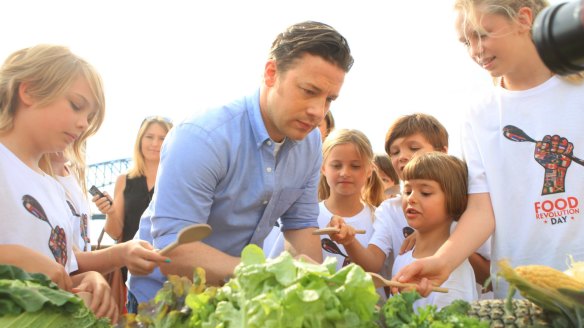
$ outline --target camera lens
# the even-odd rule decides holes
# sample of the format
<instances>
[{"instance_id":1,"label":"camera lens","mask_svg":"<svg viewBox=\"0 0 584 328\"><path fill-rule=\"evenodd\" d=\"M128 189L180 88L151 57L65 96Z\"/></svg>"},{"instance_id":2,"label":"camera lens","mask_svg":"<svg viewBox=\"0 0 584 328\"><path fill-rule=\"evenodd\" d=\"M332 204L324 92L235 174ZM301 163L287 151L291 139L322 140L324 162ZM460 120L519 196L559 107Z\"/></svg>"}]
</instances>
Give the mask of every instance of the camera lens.
<instances>
[{"instance_id":1,"label":"camera lens","mask_svg":"<svg viewBox=\"0 0 584 328\"><path fill-rule=\"evenodd\" d=\"M582 8L584 5L584 0L575 2L563 3L546 8L536 17L533 27L533 39L539 54L546 66L556 73L561 75L565 75L577 72L584 71L584 11Z\"/></svg>"}]
</instances>

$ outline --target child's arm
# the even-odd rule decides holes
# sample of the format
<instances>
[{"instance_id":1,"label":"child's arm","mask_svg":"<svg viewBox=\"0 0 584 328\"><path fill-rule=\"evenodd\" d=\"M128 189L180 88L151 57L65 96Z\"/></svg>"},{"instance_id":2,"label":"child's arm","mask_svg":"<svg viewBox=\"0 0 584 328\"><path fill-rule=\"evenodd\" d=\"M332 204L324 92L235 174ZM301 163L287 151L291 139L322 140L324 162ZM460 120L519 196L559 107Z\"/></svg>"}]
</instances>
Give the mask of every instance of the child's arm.
<instances>
[{"instance_id":1,"label":"child's arm","mask_svg":"<svg viewBox=\"0 0 584 328\"><path fill-rule=\"evenodd\" d=\"M104 227L105 232L113 239L121 241L124 224L124 211L125 201L123 192L126 185L126 175L119 175L114 188L114 199L112 199L108 193L104 192L105 197L94 196L92 200L95 204L101 213L106 214L106 221Z\"/></svg>"},{"instance_id":2,"label":"child's arm","mask_svg":"<svg viewBox=\"0 0 584 328\"><path fill-rule=\"evenodd\" d=\"M352 261L357 264L361 266L365 271L378 273L382 270L386 257L384 253L380 248L373 244L369 244L367 248L363 247L358 241L352 243L348 245L343 244L344 247Z\"/></svg>"},{"instance_id":3,"label":"child's arm","mask_svg":"<svg viewBox=\"0 0 584 328\"><path fill-rule=\"evenodd\" d=\"M490 260L486 259L478 253L474 253L469 257L469 261L473 269L477 283L483 286L488 278L490 277ZM492 288L491 284L485 288L490 291Z\"/></svg>"},{"instance_id":4,"label":"child's arm","mask_svg":"<svg viewBox=\"0 0 584 328\"><path fill-rule=\"evenodd\" d=\"M63 290L71 291L73 283L63 265L59 264L53 259L48 257L41 253L29 248L19 245L0 245L0 263L12 265L16 266L30 273L41 273L46 275Z\"/></svg>"},{"instance_id":5,"label":"child's arm","mask_svg":"<svg viewBox=\"0 0 584 328\"><path fill-rule=\"evenodd\" d=\"M354 227L345 224L345 222L341 217L334 215L328 225L331 227L336 227L342 230L338 233L334 233L330 235L331 239L336 242L343 245L348 255L353 262L361 266L366 271L378 273L380 272L383 266L386 256L383 251L376 246L371 244L366 248L362 246L360 242L356 240Z\"/></svg>"},{"instance_id":6,"label":"child's arm","mask_svg":"<svg viewBox=\"0 0 584 328\"><path fill-rule=\"evenodd\" d=\"M141 240L131 240L126 242L113 245L105 249L88 252L76 252L77 262L78 262L79 272L94 271L102 273L107 273L121 267L126 266L131 273L137 275L145 275L151 273L159 263L166 262L168 258L157 253L148 242Z\"/></svg>"}]
</instances>

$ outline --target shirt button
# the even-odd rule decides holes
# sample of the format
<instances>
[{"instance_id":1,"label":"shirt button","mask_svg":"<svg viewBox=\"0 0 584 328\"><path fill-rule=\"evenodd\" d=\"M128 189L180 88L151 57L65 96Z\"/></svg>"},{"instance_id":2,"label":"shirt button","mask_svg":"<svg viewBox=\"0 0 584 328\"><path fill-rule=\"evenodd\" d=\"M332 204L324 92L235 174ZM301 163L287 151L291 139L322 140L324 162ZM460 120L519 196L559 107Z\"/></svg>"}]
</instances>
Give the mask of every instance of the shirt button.
<instances>
[{"instance_id":1,"label":"shirt button","mask_svg":"<svg viewBox=\"0 0 584 328\"><path fill-rule=\"evenodd\" d=\"M264 204L262 205L265 205L269 202L266 200L265 199L262 203Z\"/></svg>"},{"instance_id":2,"label":"shirt button","mask_svg":"<svg viewBox=\"0 0 584 328\"><path fill-rule=\"evenodd\" d=\"M272 172L272 168L271 167L267 167L266 170L268 173Z\"/></svg>"},{"instance_id":3,"label":"shirt button","mask_svg":"<svg viewBox=\"0 0 584 328\"><path fill-rule=\"evenodd\" d=\"M267 143L268 147L269 146L273 143L272 142L268 140Z\"/></svg>"}]
</instances>

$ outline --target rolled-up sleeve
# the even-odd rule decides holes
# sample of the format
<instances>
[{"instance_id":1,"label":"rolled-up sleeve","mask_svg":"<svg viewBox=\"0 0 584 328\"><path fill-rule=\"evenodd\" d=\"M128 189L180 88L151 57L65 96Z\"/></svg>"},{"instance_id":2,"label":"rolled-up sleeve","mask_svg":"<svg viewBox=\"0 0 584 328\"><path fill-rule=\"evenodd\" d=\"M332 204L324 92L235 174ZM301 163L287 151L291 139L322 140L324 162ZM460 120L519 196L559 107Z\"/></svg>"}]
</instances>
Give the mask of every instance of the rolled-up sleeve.
<instances>
[{"instance_id":1,"label":"rolled-up sleeve","mask_svg":"<svg viewBox=\"0 0 584 328\"><path fill-rule=\"evenodd\" d=\"M319 148L318 153L314 156L312 164L310 168L311 173L303 189L302 193L298 198L281 217L282 221L281 231L309 228L312 227L318 228L318 221L317 221L319 212L318 201L318 184L320 176L320 170L322 162L322 154Z\"/></svg>"}]
</instances>

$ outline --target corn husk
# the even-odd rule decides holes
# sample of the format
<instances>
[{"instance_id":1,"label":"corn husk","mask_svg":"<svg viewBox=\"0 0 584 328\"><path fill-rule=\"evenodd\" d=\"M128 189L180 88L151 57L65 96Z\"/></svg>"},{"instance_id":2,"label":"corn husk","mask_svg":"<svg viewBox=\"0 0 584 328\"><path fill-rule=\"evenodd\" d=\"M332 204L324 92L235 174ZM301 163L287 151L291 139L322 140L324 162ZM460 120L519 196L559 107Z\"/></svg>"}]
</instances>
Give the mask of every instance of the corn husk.
<instances>
[{"instance_id":1,"label":"corn husk","mask_svg":"<svg viewBox=\"0 0 584 328\"><path fill-rule=\"evenodd\" d=\"M564 273L576 280L582 283L584 283L584 262L579 262L575 261L573 257L569 254L569 261L568 265L569 267L568 269L564 271Z\"/></svg>"},{"instance_id":2,"label":"corn husk","mask_svg":"<svg viewBox=\"0 0 584 328\"><path fill-rule=\"evenodd\" d=\"M499 275L503 277L511 286L511 294L517 289L522 296L539 306L553 317L554 327L584 327L584 290L578 290L563 288L559 288L543 287L529 281L518 274L510 265L507 261L499 261L500 270Z\"/></svg>"}]
</instances>

